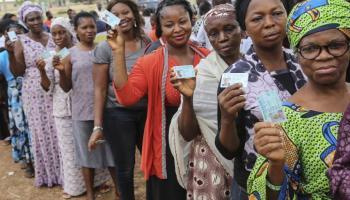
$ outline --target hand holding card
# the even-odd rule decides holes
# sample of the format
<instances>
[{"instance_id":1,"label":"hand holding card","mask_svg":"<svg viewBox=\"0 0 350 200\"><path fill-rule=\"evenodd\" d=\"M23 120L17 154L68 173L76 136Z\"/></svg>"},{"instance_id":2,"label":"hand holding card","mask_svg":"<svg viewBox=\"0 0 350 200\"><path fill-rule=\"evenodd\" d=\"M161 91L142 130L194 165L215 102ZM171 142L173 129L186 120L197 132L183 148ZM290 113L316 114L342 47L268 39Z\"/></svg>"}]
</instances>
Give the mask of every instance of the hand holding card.
<instances>
[{"instance_id":1,"label":"hand holding card","mask_svg":"<svg viewBox=\"0 0 350 200\"><path fill-rule=\"evenodd\" d=\"M18 39L18 38L15 32L13 31L11 31L7 33L10 41L13 42L17 41Z\"/></svg>"},{"instance_id":2,"label":"hand holding card","mask_svg":"<svg viewBox=\"0 0 350 200\"><path fill-rule=\"evenodd\" d=\"M181 66L174 66L170 77L174 88L178 90L184 97L192 97L193 95L196 84L196 82L194 78L195 76L195 71L192 65L185 65Z\"/></svg>"}]
</instances>

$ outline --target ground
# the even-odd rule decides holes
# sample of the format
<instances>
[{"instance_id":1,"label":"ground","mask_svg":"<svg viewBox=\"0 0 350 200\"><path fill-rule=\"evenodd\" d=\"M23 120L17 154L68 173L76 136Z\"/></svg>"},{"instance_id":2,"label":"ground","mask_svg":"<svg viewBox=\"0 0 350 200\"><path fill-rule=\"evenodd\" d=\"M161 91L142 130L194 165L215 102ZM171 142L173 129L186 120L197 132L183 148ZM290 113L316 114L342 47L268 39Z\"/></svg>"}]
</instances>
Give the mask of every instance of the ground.
<instances>
[{"instance_id":1,"label":"ground","mask_svg":"<svg viewBox=\"0 0 350 200\"><path fill-rule=\"evenodd\" d=\"M48 188L44 187L40 188L37 188L33 186L34 179L29 179L24 177L24 172L20 168L19 164L13 162L11 155L11 146L5 144L0 140L0 200L61 200L62 191L60 187ZM139 167L140 158L137 156L135 171L135 190L136 200L145 200L145 184L142 173L140 172ZM96 200L114 200L114 196L113 192L109 192L99 196ZM84 200L84 196L80 196L82 197L72 198L72 200Z\"/></svg>"}]
</instances>

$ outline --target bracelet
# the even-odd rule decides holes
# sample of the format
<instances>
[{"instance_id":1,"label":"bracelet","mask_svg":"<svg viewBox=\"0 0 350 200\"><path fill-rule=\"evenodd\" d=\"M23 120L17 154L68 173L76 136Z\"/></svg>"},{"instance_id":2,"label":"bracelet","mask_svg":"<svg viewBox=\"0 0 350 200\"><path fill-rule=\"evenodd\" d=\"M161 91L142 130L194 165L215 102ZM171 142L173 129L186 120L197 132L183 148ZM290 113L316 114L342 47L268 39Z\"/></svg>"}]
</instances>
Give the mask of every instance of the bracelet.
<instances>
[{"instance_id":1,"label":"bracelet","mask_svg":"<svg viewBox=\"0 0 350 200\"><path fill-rule=\"evenodd\" d=\"M103 131L103 127L101 126L94 126L93 131L93 133L99 131Z\"/></svg>"},{"instance_id":2,"label":"bracelet","mask_svg":"<svg viewBox=\"0 0 350 200\"><path fill-rule=\"evenodd\" d=\"M270 189L274 191L280 191L282 186L282 185L277 186L271 183L268 179L267 177L266 180L266 186Z\"/></svg>"}]
</instances>

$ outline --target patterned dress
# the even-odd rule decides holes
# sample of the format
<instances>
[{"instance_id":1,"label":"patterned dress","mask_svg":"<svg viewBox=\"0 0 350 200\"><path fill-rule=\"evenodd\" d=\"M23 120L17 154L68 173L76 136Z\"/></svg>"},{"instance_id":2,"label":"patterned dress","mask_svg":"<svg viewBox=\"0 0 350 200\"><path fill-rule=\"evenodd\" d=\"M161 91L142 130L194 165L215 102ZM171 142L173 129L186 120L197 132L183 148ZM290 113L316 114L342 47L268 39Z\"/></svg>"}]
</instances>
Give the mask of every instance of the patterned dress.
<instances>
[{"instance_id":1,"label":"patterned dress","mask_svg":"<svg viewBox=\"0 0 350 200\"><path fill-rule=\"evenodd\" d=\"M327 170L332 166L333 159L335 152L337 141L336 139L339 126L343 113L326 113L309 110L294 104L286 102L283 108L286 114L288 121L281 123L284 133L284 147L286 151L286 162L284 167L285 177L279 196L278 200L291 199L307 199L320 200L331 199L329 181L326 175ZM261 156L259 156L252 172L249 177L248 184L248 191L250 194L250 199L266 199L266 181L268 164L268 160Z\"/></svg>"},{"instance_id":2,"label":"patterned dress","mask_svg":"<svg viewBox=\"0 0 350 200\"><path fill-rule=\"evenodd\" d=\"M51 37L50 36L46 48L40 43L33 40L26 35L20 35L19 38L22 44L26 67L24 76L23 77L23 87L22 89L23 107L28 120L30 130L32 134L32 145L34 157L35 173L35 186L41 186L46 185L50 187L61 183L61 156L59 151L57 134L56 133L56 128L53 116L53 110L52 106L53 98L52 94L46 93L42 90L40 82L41 78L35 62L41 55L44 51L49 50L49 51L54 50L55 46Z\"/></svg>"}]
</instances>

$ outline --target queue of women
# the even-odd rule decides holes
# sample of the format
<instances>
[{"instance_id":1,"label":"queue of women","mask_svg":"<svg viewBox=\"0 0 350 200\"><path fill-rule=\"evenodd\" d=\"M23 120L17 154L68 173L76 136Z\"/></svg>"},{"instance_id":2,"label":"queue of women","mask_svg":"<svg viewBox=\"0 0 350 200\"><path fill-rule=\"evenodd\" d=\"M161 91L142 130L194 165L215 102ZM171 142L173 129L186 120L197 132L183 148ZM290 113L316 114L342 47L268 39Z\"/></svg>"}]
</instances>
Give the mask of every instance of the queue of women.
<instances>
[{"instance_id":1,"label":"queue of women","mask_svg":"<svg viewBox=\"0 0 350 200\"><path fill-rule=\"evenodd\" d=\"M34 172L36 186L49 186L62 185L64 198L78 196L86 192L86 199L95 199L97 186L102 193L110 189L106 182L111 176L115 187L115 197L125 200L134 200L134 171L136 147L141 152L141 168L146 180L146 196L148 200L213 199L350 199L350 147L350 89L346 82L346 72L350 62L350 3L345 0L311 0L298 2L287 16L284 0L236 0L234 5L227 3L216 5L201 18L208 39L214 50L210 51L190 40L194 15L191 5L185 0L164 0L160 2L155 14L156 34L162 40L152 44L142 29L142 19L137 6L132 0L113 0L106 9L122 20L118 26L109 28L107 40L98 44L94 43L96 32L96 19L87 12L78 13L71 24L70 19L58 18L52 22L50 35L42 31L42 9L36 4L25 2L19 10L19 17L30 32L22 34L21 26L14 22L9 22L4 30L5 35L10 31L18 32L18 41L12 42L7 38L5 51L1 53L6 59L9 100L14 121L22 121L12 139L26 141L21 149L13 150L26 159L28 173ZM266 91L275 91L283 102L282 108L287 120L280 123L263 121L263 114L258 105L258 97ZM248 84L244 89L239 82L223 89L220 83L223 73L249 73ZM195 69L197 77L184 79L177 77L173 66L192 65ZM41 54L45 51L58 52L65 48L69 48L69 56L62 59L58 56L43 60ZM247 52L241 54L240 47L242 35L247 35L253 43ZM159 47L147 54L145 50L156 43Z\"/></svg>"}]
</instances>

